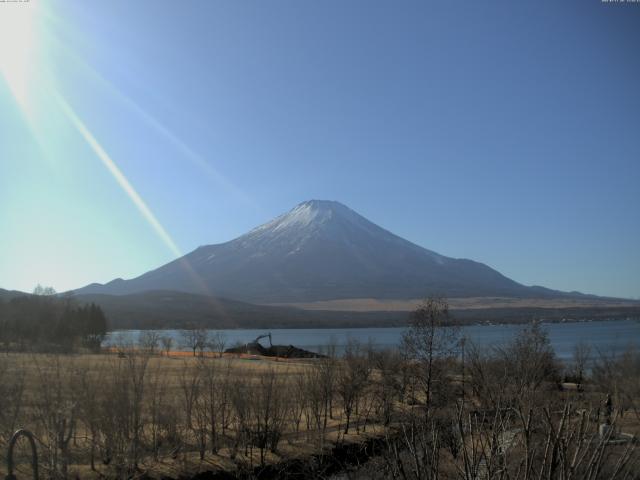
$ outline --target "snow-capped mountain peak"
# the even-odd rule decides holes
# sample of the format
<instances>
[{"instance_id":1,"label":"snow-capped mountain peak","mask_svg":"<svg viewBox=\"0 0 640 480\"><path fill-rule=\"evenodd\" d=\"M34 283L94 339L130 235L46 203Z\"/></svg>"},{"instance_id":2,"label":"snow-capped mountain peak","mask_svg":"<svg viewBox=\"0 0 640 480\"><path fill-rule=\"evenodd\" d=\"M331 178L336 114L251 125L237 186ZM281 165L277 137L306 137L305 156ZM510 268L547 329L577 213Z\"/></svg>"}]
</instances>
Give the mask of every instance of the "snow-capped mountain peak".
<instances>
[{"instance_id":1,"label":"snow-capped mountain peak","mask_svg":"<svg viewBox=\"0 0 640 480\"><path fill-rule=\"evenodd\" d=\"M346 209L347 207L337 202L333 202L316 200L311 200L299 204L290 211L277 217L273 220L262 225L253 230L252 232L267 230L277 231L289 228L306 228L314 224L321 224L330 220L334 215L334 210L338 208Z\"/></svg>"},{"instance_id":2,"label":"snow-capped mountain peak","mask_svg":"<svg viewBox=\"0 0 640 480\"><path fill-rule=\"evenodd\" d=\"M339 202L322 200L310 200L299 204L289 211L237 238L223 244L203 246L175 261L133 279L105 285L91 285L80 292L125 294L149 290L175 290L213 295L264 303L277 302L325 300L345 298L416 298L431 294L450 296L527 296L528 289L485 265L469 260L449 258L412 243L378 226Z\"/></svg>"}]
</instances>

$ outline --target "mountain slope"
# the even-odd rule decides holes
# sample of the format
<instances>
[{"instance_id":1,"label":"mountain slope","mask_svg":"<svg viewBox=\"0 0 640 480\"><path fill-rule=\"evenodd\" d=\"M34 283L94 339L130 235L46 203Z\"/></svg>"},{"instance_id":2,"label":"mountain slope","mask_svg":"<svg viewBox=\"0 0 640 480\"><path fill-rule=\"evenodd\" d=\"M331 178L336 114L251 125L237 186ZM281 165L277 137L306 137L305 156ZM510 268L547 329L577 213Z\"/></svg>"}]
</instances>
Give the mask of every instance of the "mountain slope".
<instances>
[{"instance_id":1,"label":"mountain slope","mask_svg":"<svg viewBox=\"0 0 640 480\"><path fill-rule=\"evenodd\" d=\"M11 300L13 298L21 296L28 295L27 293L15 290L9 290L1 289L0 287L0 300L7 301Z\"/></svg>"},{"instance_id":2,"label":"mountain slope","mask_svg":"<svg viewBox=\"0 0 640 480\"><path fill-rule=\"evenodd\" d=\"M483 264L470 260L445 257L407 241L376 225L338 202L313 200L299 204L289 212L229 242L201 247L181 258L131 280L118 279L104 285L93 284L81 289L77 293L129 294L151 290L175 290L192 293L220 296L254 302L297 302L352 298L408 299L433 294L451 297L486 296L521 297L555 296L561 293L539 287L525 287Z\"/></svg>"}]
</instances>

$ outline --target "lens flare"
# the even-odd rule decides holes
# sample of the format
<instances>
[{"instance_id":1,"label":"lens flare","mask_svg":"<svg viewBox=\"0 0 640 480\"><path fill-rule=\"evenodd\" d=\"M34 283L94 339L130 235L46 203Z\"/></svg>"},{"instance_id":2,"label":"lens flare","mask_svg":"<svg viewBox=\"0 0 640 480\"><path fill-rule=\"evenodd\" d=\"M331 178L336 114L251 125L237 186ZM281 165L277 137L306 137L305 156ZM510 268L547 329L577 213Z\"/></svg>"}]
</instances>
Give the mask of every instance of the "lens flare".
<instances>
[{"instance_id":1,"label":"lens flare","mask_svg":"<svg viewBox=\"0 0 640 480\"><path fill-rule=\"evenodd\" d=\"M51 155L51 128L56 128L54 119L62 113L84 140L162 241L177 258L199 291L207 296L211 308L224 316L224 309L212 295L206 284L184 256L175 242L122 171L64 97L56 86L56 76L48 66L43 49L43 38L47 39L47 53L51 52L55 42L54 37L38 22L38 18L51 19L53 15L48 11L38 11L38 0L26 2L4 2L0 1L0 74L4 79L36 141L41 145L44 158ZM202 168L235 195L241 196L245 195L172 133L158 120L146 112L130 99L113 87L109 81L100 77L98 81L109 86L111 94L115 94L148 124L161 133L190 160ZM85 66L94 73L94 81L98 75L89 65Z\"/></svg>"},{"instance_id":2,"label":"lens flare","mask_svg":"<svg viewBox=\"0 0 640 480\"><path fill-rule=\"evenodd\" d=\"M28 114L31 108L29 100L29 92L33 81L37 52L36 26L35 21L38 4L36 0L28 2L0 2L0 73L4 79L13 95L23 111Z\"/></svg>"},{"instance_id":3,"label":"lens flare","mask_svg":"<svg viewBox=\"0 0 640 480\"><path fill-rule=\"evenodd\" d=\"M65 114L104 165L127 195L163 241L169 248L172 252L178 256L182 256L181 252L173 240L144 201L119 168L76 114L67 102L57 92L54 97Z\"/></svg>"},{"instance_id":4,"label":"lens flare","mask_svg":"<svg viewBox=\"0 0 640 480\"><path fill-rule=\"evenodd\" d=\"M177 256L180 263L187 272L196 286L200 289L203 294L210 296L211 292L203 280L184 256L174 241L117 165L100 144L94 136L76 114L71 107L59 93L54 92L54 97L64 113L93 151L141 213L169 249ZM216 310L221 311L219 303L212 299L211 304Z\"/></svg>"},{"instance_id":5,"label":"lens flare","mask_svg":"<svg viewBox=\"0 0 640 480\"><path fill-rule=\"evenodd\" d=\"M261 208L248 194L220 172L207 160L173 132L161 121L118 88L109 80L87 63L71 49L66 45L55 38L51 38L51 42L55 42L58 49L64 52L65 56L70 60L88 76L106 90L109 94L120 102L141 119L149 127L157 132L185 158L202 171L217 184L239 200L255 209L260 210Z\"/></svg>"}]
</instances>

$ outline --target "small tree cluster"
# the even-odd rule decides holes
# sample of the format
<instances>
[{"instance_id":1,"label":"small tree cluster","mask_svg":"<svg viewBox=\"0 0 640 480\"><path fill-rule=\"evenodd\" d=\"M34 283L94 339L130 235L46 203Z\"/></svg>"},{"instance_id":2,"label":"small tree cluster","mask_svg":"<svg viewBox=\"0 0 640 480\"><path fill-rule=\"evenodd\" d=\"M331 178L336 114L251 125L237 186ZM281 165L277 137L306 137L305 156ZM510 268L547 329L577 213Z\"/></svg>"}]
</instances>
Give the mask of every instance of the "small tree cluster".
<instances>
[{"instance_id":1,"label":"small tree cluster","mask_svg":"<svg viewBox=\"0 0 640 480\"><path fill-rule=\"evenodd\" d=\"M3 304L0 303L0 340L4 345L6 349L42 348L47 349L55 348L67 350L80 346L95 350L99 348L107 332L107 320L101 308L93 303L86 305L78 305L72 297L59 297L53 294L48 290L40 288L36 290L46 292L47 294L16 297Z\"/></svg>"}]
</instances>

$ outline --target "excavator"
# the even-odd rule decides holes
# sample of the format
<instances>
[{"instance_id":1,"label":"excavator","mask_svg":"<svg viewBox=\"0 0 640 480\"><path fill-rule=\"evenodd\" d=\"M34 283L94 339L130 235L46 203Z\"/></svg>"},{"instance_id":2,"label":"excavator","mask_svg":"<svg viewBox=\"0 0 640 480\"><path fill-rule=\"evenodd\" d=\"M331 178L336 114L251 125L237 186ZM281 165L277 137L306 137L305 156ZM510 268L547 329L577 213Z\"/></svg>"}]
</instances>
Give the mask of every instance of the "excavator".
<instances>
[{"instance_id":1,"label":"excavator","mask_svg":"<svg viewBox=\"0 0 640 480\"><path fill-rule=\"evenodd\" d=\"M281 358L322 358L323 355L297 348L292 345L273 345L271 332L257 336L253 341L230 348L225 351L229 353L247 355L243 358L250 360L260 360L262 356L271 357ZM266 338L269 338L269 347L262 346L259 341Z\"/></svg>"},{"instance_id":2,"label":"excavator","mask_svg":"<svg viewBox=\"0 0 640 480\"><path fill-rule=\"evenodd\" d=\"M246 346L247 351L245 352L249 355L248 359L253 360L259 360L258 356L249 352L251 348L257 349L259 351L264 348L258 341L264 338L269 338L270 347L273 347L271 333L269 332L268 334L264 334L257 337L251 342L247 343Z\"/></svg>"},{"instance_id":3,"label":"excavator","mask_svg":"<svg viewBox=\"0 0 640 480\"><path fill-rule=\"evenodd\" d=\"M264 338L268 338L270 343L270 347L272 347L273 346L272 341L272 337L270 331L268 334L264 334L257 337L252 343L256 344L260 342L258 341Z\"/></svg>"}]
</instances>

